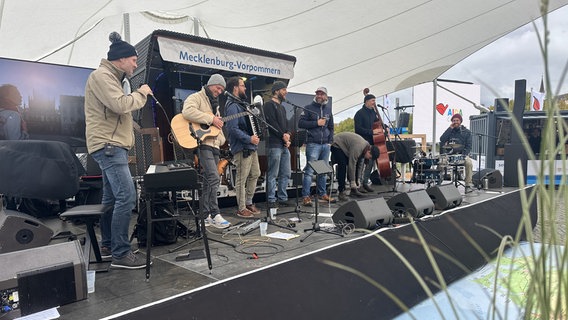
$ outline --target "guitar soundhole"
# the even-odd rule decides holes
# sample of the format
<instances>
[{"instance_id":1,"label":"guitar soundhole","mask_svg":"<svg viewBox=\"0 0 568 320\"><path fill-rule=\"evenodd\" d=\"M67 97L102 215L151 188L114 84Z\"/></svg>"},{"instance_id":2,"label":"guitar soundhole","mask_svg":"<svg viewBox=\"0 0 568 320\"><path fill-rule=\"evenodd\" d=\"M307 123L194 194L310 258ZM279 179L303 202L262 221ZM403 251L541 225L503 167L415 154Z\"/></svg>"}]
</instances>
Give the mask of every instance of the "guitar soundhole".
<instances>
[{"instance_id":1,"label":"guitar soundhole","mask_svg":"<svg viewBox=\"0 0 568 320\"><path fill-rule=\"evenodd\" d=\"M205 124L200 124L200 128L204 130L207 130L209 127L209 125Z\"/></svg>"}]
</instances>

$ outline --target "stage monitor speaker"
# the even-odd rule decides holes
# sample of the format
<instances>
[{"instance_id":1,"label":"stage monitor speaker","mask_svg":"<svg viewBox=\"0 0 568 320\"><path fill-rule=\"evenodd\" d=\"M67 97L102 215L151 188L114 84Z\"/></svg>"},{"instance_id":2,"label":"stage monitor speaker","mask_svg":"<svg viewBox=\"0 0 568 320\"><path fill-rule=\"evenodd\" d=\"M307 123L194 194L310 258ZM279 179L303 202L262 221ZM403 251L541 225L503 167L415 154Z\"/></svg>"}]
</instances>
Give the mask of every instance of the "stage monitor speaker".
<instances>
[{"instance_id":1,"label":"stage monitor speaker","mask_svg":"<svg viewBox=\"0 0 568 320\"><path fill-rule=\"evenodd\" d=\"M376 198L374 199L361 200L357 201L353 200L349 201L336 210L332 217L333 221L336 223L350 223L354 224L356 228L367 229L374 229L380 226L388 225L392 222L393 216L384 198Z\"/></svg>"},{"instance_id":2,"label":"stage monitor speaker","mask_svg":"<svg viewBox=\"0 0 568 320\"><path fill-rule=\"evenodd\" d=\"M42 247L0 254L0 293L17 299L16 304L22 316L28 314L87 298L86 267L80 243L76 240Z\"/></svg>"},{"instance_id":3,"label":"stage monitor speaker","mask_svg":"<svg viewBox=\"0 0 568 320\"><path fill-rule=\"evenodd\" d=\"M434 186L427 189L426 191L434 203L435 209L440 210L444 210L452 208L459 206L462 202L462 197L460 193L457 188L454 184L445 184L447 185Z\"/></svg>"},{"instance_id":4,"label":"stage monitor speaker","mask_svg":"<svg viewBox=\"0 0 568 320\"><path fill-rule=\"evenodd\" d=\"M429 215L433 213L435 207L433 201L425 190L420 190L406 193L400 193L394 196L387 201L387 203L391 210L396 211L403 211L408 213L415 218L419 218L425 215Z\"/></svg>"},{"instance_id":5,"label":"stage monitor speaker","mask_svg":"<svg viewBox=\"0 0 568 320\"><path fill-rule=\"evenodd\" d=\"M472 182L474 185L484 187L484 180L488 180L488 189L499 189L503 187L503 179L502 175L500 171L495 169L488 168L482 170L478 172L473 172Z\"/></svg>"},{"instance_id":6,"label":"stage monitor speaker","mask_svg":"<svg viewBox=\"0 0 568 320\"><path fill-rule=\"evenodd\" d=\"M50 241L54 231L35 218L29 215L15 211L9 210L0 210L0 253L4 253L43 246L47 245Z\"/></svg>"}]
</instances>

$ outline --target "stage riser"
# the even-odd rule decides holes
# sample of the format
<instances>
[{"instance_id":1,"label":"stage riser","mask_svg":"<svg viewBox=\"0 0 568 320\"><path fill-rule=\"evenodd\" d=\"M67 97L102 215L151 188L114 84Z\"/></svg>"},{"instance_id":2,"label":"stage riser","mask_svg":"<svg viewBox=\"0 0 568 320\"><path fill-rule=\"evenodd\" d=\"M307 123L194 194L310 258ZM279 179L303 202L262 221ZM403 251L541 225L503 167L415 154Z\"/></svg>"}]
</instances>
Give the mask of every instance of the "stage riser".
<instances>
[{"instance_id":1,"label":"stage riser","mask_svg":"<svg viewBox=\"0 0 568 320\"><path fill-rule=\"evenodd\" d=\"M240 277L117 317L123 319L160 318L167 314L169 319L288 319L292 317L304 319L391 319L402 311L387 295L356 275L322 263L327 260L348 266L370 277L391 292L410 308L427 297L420 285L395 254L378 238L371 236L345 243ZM495 249L499 247L500 239L493 234L514 235L519 227L522 214L520 191L501 195L491 200L456 208L436 217L419 222L419 228L427 243L455 258L472 271L484 265L486 260L462 234L467 233L487 255L494 256ZM418 238L413 227L409 225L400 228L386 230L379 233L406 258L422 278L437 279L421 245L410 242L407 238ZM468 273L439 255L434 254L440 269L448 284L460 279ZM529 210L534 228L536 216L536 202ZM223 308L211 308L211 305L223 301ZM432 291L438 291L435 286L429 286Z\"/></svg>"}]
</instances>

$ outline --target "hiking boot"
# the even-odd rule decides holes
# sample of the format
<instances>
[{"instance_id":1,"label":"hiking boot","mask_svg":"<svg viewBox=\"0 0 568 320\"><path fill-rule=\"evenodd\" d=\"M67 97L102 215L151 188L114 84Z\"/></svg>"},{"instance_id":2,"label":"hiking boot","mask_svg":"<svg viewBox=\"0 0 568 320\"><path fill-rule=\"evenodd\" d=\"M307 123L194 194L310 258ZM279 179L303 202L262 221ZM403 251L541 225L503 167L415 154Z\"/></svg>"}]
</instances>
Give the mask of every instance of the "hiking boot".
<instances>
[{"instance_id":1,"label":"hiking boot","mask_svg":"<svg viewBox=\"0 0 568 320\"><path fill-rule=\"evenodd\" d=\"M302 203L304 206L308 206L310 207L312 206L312 202L311 197L307 196L309 197L304 197Z\"/></svg>"},{"instance_id":2,"label":"hiking boot","mask_svg":"<svg viewBox=\"0 0 568 320\"><path fill-rule=\"evenodd\" d=\"M287 201L289 200L279 200L278 203L278 207L286 207L295 206L295 204L291 204L291 203Z\"/></svg>"},{"instance_id":3,"label":"hiking boot","mask_svg":"<svg viewBox=\"0 0 568 320\"><path fill-rule=\"evenodd\" d=\"M220 229L224 229L229 227L231 224L220 215L222 214L216 214L214 218L212 220L213 223L211 225L216 228Z\"/></svg>"},{"instance_id":4,"label":"hiking boot","mask_svg":"<svg viewBox=\"0 0 568 320\"><path fill-rule=\"evenodd\" d=\"M361 186L357 189L358 191L358 192L362 194L366 194L368 191L366 189L365 190L363 186Z\"/></svg>"},{"instance_id":5,"label":"hiking boot","mask_svg":"<svg viewBox=\"0 0 568 320\"><path fill-rule=\"evenodd\" d=\"M279 207L277 202L273 201L275 202L268 202L268 208L277 208Z\"/></svg>"},{"instance_id":6,"label":"hiking boot","mask_svg":"<svg viewBox=\"0 0 568 320\"><path fill-rule=\"evenodd\" d=\"M367 184L363 184L363 189L370 193L373 193L374 191L374 190L371 186Z\"/></svg>"},{"instance_id":7,"label":"hiking boot","mask_svg":"<svg viewBox=\"0 0 568 320\"><path fill-rule=\"evenodd\" d=\"M336 203L336 199L329 197L330 196L326 194L324 195L319 197L319 201L321 202L332 203Z\"/></svg>"},{"instance_id":8,"label":"hiking boot","mask_svg":"<svg viewBox=\"0 0 568 320\"><path fill-rule=\"evenodd\" d=\"M341 191L340 193L339 191L338 197L339 201L348 201L349 199L345 192L346 191Z\"/></svg>"},{"instance_id":9,"label":"hiking boot","mask_svg":"<svg viewBox=\"0 0 568 320\"><path fill-rule=\"evenodd\" d=\"M245 208L246 209L238 210L236 215L242 218L254 218L254 214L249 209Z\"/></svg>"},{"instance_id":10,"label":"hiking boot","mask_svg":"<svg viewBox=\"0 0 568 320\"><path fill-rule=\"evenodd\" d=\"M259 214L262 212L254 205L256 204L249 204L251 205L246 205L246 209L247 209L253 213L254 214Z\"/></svg>"},{"instance_id":11,"label":"hiking boot","mask_svg":"<svg viewBox=\"0 0 568 320\"><path fill-rule=\"evenodd\" d=\"M356 188L352 188L350 194L350 196L360 197L364 197L364 195Z\"/></svg>"},{"instance_id":12,"label":"hiking boot","mask_svg":"<svg viewBox=\"0 0 568 320\"><path fill-rule=\"evenodd\" d=\"M135 269L141 269L145 267L146 265L146 259L141 257L143 256L134 254L131 250L124 257L117 259L113 258L112 262L110 266L114 268Z\"/></svg>"}]
</instances>

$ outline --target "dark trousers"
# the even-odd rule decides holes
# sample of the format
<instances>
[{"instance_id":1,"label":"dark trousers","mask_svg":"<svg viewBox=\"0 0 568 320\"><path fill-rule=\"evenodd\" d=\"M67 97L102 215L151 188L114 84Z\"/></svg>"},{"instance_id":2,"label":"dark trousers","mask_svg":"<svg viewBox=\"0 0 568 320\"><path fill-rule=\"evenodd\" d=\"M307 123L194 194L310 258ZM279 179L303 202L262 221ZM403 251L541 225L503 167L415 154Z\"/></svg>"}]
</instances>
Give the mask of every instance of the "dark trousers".
<instances>
[{"instance_id":1,"label":"dark trousers","mask_svg":"<svg viewBox=\"0 0 568 320\"><path fill-rule=\"evenodd\" d=\"M345 154L340 148L333 146L332 145L330 149L331 153L331 160L332 164L336 164L336 175L338 183L338 191L341 192L345 190L346 182L346 175L348 163L348 158Z\"/></svg>"}]
</instances>

